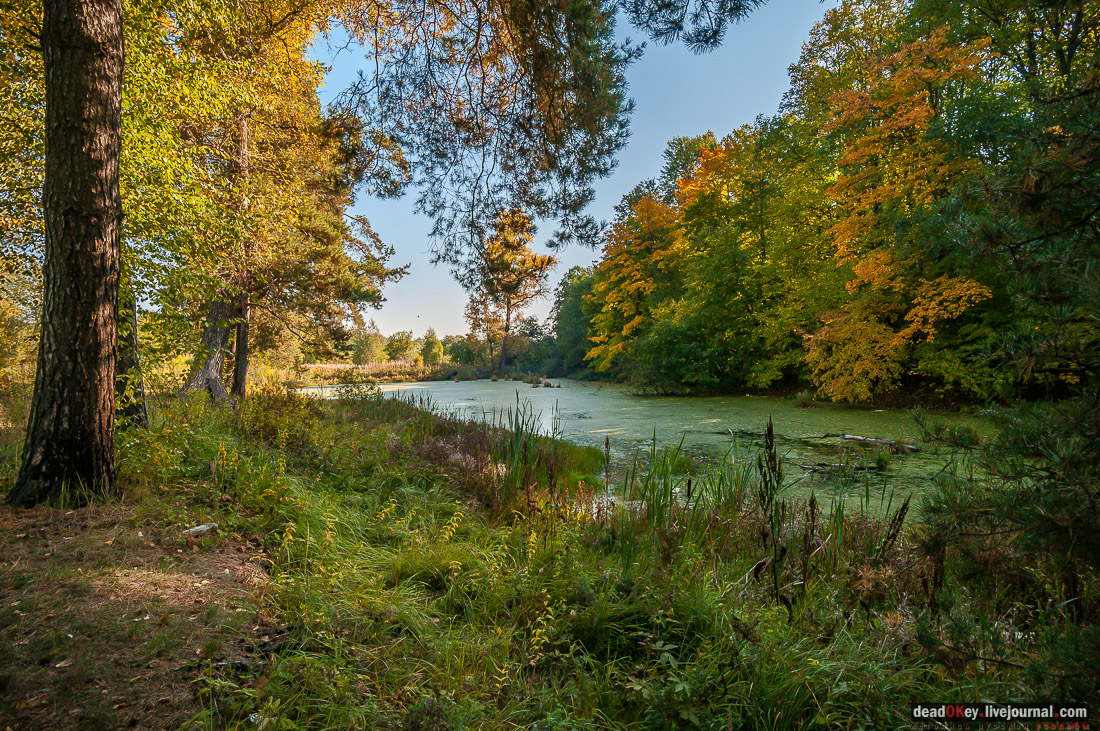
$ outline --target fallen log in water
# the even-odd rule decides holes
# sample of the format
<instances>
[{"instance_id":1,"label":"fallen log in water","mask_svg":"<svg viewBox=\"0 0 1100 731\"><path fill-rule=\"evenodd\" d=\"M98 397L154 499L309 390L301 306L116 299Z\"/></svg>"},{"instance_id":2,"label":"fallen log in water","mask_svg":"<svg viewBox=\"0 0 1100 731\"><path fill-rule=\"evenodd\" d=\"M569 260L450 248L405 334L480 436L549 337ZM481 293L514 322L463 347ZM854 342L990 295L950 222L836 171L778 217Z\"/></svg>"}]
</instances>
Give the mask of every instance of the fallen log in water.
<instances>
[{"instance_id":1,"label":"fallen log in water","mask_svg":"<svg viewBox=\"0 0 1100 731\"><path fill-rule=\"evenodd\" d=\"M837 438L848 440L879 444L889 446L893 452L902 454L907 453L920 452L920 447L894 440L879 438L875 438L857 435L834 433L827 433L821 438Z\"/></svg>"},{"instance_id":2,"label":"fallen log in water","mask_svg":"<svg viewBox=\"0 0 1100 731\"><path fill-rule=\"evenodd\" d=\"M762 434L760 431L726 428L727 429L702 432L703 433L727 436L732 436L745 438L749 440L758 440L762 438Z\"/></svg>"},{"instance_id":3,"label":"fallen log in water","mask_svg":"<svg viewBox=\"0 0 1100 731\"><path fill-rule=\"evenodd\" d=\"M809 474L816 473L824 473L829 474L841 472L869 472L878 471L878 467L871 465L857 465L817 462L808 464L804 463L792 462L790 463L804 470Z\"/></svg>"}]
</instances>

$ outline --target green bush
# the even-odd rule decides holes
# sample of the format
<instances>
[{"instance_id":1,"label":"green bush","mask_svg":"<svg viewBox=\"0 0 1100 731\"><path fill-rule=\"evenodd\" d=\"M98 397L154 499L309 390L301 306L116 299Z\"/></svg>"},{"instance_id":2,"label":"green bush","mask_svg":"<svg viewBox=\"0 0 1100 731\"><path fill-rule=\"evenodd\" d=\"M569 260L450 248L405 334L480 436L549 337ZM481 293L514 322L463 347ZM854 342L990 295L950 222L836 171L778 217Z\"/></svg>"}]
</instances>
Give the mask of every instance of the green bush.
<instances>
[{"instance_id":1,"label":"green bush","mask_svg":"<svg viewBox=\"0 0 1100 731\"><path fill-rule=\"evenodd\" d=\"M299 456L315 454L328 440L321 418L322 412L317 402L295 390L276 384L270 384L254 390L237 408L243 434L278 449L284 449Z\"/></svg>"}]
</instances>

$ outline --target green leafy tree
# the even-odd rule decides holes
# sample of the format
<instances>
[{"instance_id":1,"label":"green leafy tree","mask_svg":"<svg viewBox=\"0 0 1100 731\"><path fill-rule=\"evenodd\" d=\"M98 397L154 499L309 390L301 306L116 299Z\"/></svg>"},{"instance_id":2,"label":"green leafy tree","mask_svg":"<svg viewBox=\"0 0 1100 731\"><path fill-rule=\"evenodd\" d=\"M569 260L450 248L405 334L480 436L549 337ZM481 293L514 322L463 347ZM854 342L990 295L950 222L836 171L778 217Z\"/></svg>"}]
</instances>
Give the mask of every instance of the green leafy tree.
<instances>
[{"instance_id":1,"label":"green leafy tree","mask_svg":"<svg viewBox=\"0 0 1100 731\"><path fill-rule=\"evenodd\" d=\"M353 363L361 365L371 363L380 362L386 358L385 348L386 339L379 330L375 322L371 320L367 326L353 333L351 337L351 355Z\"/></svg>"},{"instance_id":2,"label":"green leafy tree","mask_svg":"<svg viewBox=\"0 0 1100 731\"><path fill-rule=\"evenodd\" d=\"M436 335L434 329L429 328L425 335L423 344L420 351L424 364L429 365L437 365L442 361L444 352L442 343Z\"/></svg>"},{"instance_id":3,"label":"green leafy tree","mask_svg":"<svg viewBox=\"0 0 1100 731\"><path fill-rule=\"evenodd\" d=\"M41 307L36 278L28 275L0 272L0 379L9 376L8 370L16 366L33 365L37 323Z\"/></svg>"},{"instance_id":4,"label":"green leafy tree","mask_svg":"<svg viewBox=\"0 0 1100 731\"><path fill-rule=\"evenodd\" d=\"M561 372L568 374L579 372L586 367L585 357L592 344L590 340L591 314L586 304L586 299L592 294L594 283L593 269L575 266L564 275L556 290L552 314L556 339L556 350Z\"/></svg>"},{"instance_id":5,"label":"green leafy tree","mask_svg":"<svg viewBox=\"0 0 1100 731\"><path fill-rule=\"evenodd\" d=\"M365 218L347 215L356 187L366 183L387 193L399 193L407 169L399 153L392 153L386 141L367 135L363 121L347 113L323 115L316 92L322 69L307 58L308 45L316 30L318 7L289 15L287 21L272 29L269 7L242 6L240 23L220 50L242 62L240 85L250 91L233 113L233 124L212 134L225 162L221 171L230 191L227 205L242 221L236 237L221 249L216 274L221 287L208 301L202 351L186 388L204 388L219 397L226 395L220 376L233 329L233 395L243 396L247 380L253 312L262 309L268 321L298 329L317 344L341 336L343 321L362 321L362 308L381 304L381 287L404 272L386 265L393 250L383 245ZM390 165L376 164L377 158L388 156Z\"/></svg>"},{"instance_id":6,"label":"green leafy tree","mask_svg":"<svg viewBox=\"0 0 1100 731\"><path fill-rule=\"evenodd\" d=\"M387 358L392 361L406 361L411 359L414 353L413 349L414 343L411 331L399 331L390 335L387 339L385 347L385 354Z\"/></svg>"},{"instance_id":7,"label":"green leafy tree","mask_svg":"<svg viewBox=\"0 0 1100 731\"><path fill-rule=\"evenodd\" d=\"M465 337L448 336L446 344L446 353L451 362L459 365L472 366L479 366L492 360L492 356L487 351L487 344L479 340L473 333Z\"/></svg>"}]
</instances>

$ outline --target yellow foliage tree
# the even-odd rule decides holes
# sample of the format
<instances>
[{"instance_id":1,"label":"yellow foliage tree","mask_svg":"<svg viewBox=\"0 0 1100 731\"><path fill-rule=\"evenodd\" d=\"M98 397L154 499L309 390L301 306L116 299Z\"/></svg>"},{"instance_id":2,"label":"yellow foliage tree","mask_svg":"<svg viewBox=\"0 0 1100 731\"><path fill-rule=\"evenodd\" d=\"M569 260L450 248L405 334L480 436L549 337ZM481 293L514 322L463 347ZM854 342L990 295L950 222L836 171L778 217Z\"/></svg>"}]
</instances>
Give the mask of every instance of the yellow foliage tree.
<instances>
[{"instance_id":1,"label":"yellow foliage tree","mask_svg":"<svg viewBox=\"0 0 1100 731\"><path fill-rule=\"evenodd\" d=\"M660 298L659 291L671 287L676 276L675 261L683 246L678 209L646 196L633 207L631 216L614 224L610 230L601 261L596 270L596 282L590 301L599 309L593 319L594 345L585 358L593 361L598 370L605 371L615 366L629 341L650 319L650 311Z\"/></svg>"},{"instance_id":2,"label":"yellow foliage tree","mask_svg":"<svg viewBox=\"0 0 1100 731\"><path fill-rule=\"evenodd\" d=\"M506 372L507 342L512 326L524 308L535 300L547 294L547 279L551 270L557 263L557 259L550 255L536 253L530 248L534 233L530 219L522 210L513 208L499 212L494 221L494 235L486 242L480 274L479 289L485 297L475 295L475 299L487 299L486 305L479 307L478 311L499 313L501 328L500 373Z\"/></svg>"},{"instance_id":3,"label":"yellow foliage tree","mask_svg":"<svg viewBox=\"0 0 1100 731\"><path fill-rule=\"evenodd\" d=\"M933 132L945 97L957 86L973 79L976 67L989 57L986 41L957 46L948 41L946 28L939 28L883 59L865 64L866 88L854 87L835 92L829 99L831 118L825 128L846 140L839 161L841 171L830 191L842 214L831 230L838 266L849 266L854 275L847 285L854 298L841 312L829 314L822 329L808 339L808 359L822 392L840 400L868 399L874 390L895 384L909 345L920 337L935 338L938 324L958 317L970 306L992 296L988 287L970 278L950 273L928 279L936 264L925 254L910 253L904 226L897 225L929 214L978 163ZM866 344L854 349L847 341L851 336Z\"/></svg>"}]
</instances>

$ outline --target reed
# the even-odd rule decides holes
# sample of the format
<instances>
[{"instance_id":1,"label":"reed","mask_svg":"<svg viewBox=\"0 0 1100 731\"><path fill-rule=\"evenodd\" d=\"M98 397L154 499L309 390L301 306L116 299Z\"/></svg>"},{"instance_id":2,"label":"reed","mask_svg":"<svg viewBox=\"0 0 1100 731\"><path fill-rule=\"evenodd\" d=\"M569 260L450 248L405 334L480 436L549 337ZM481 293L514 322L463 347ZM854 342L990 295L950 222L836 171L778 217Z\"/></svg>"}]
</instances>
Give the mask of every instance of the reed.
<instances>
[{"instance_id":1,"label":"reed","mask_svg":"<svg viewBox=\"0 0 1100 731\"><path fill-rule=\"evenodd\" d=\"M799 481L783 474L773 438L759 459L733 448L714 459L685 458L684 441L662 448L658 440L614 478L609 440L602 451L577 448L538 430L542 420L521 402L484 424L437 411L431 401L364 391L330 402L259 393L236 411L187 402L156 413L152 430L122 442L119 463L124 482L144 490L143 510L152 520L217 522L225 528L210 549L250 544L268 567L269 581L253 598L255 609L286 630L280 652L247 655L238 666L224 665L226 649L257 641L245 627L208 637L210 659L194 684L202 709L192 727L243 728L256 713L288 728L496 728L619 729L684 727L766 729L903 727L911 699L1036 698L1025 655L1046 643L1088 642L1082 629L1066 628L1065 609L1051 603L1033 635L1022 632L1012 656L994 655L990 641L953 628L974 628L964 612L978 612L991 629L1014 632L1012 602L966 592L954 555L944 553L939 580L930 572L908 502L877 482L852 486L840 472L801 500L792 489ZM938 615L927 609L932 592L939 598ZM604 494L609 476L621 488Z\"/></svg>"}]
</instances>

